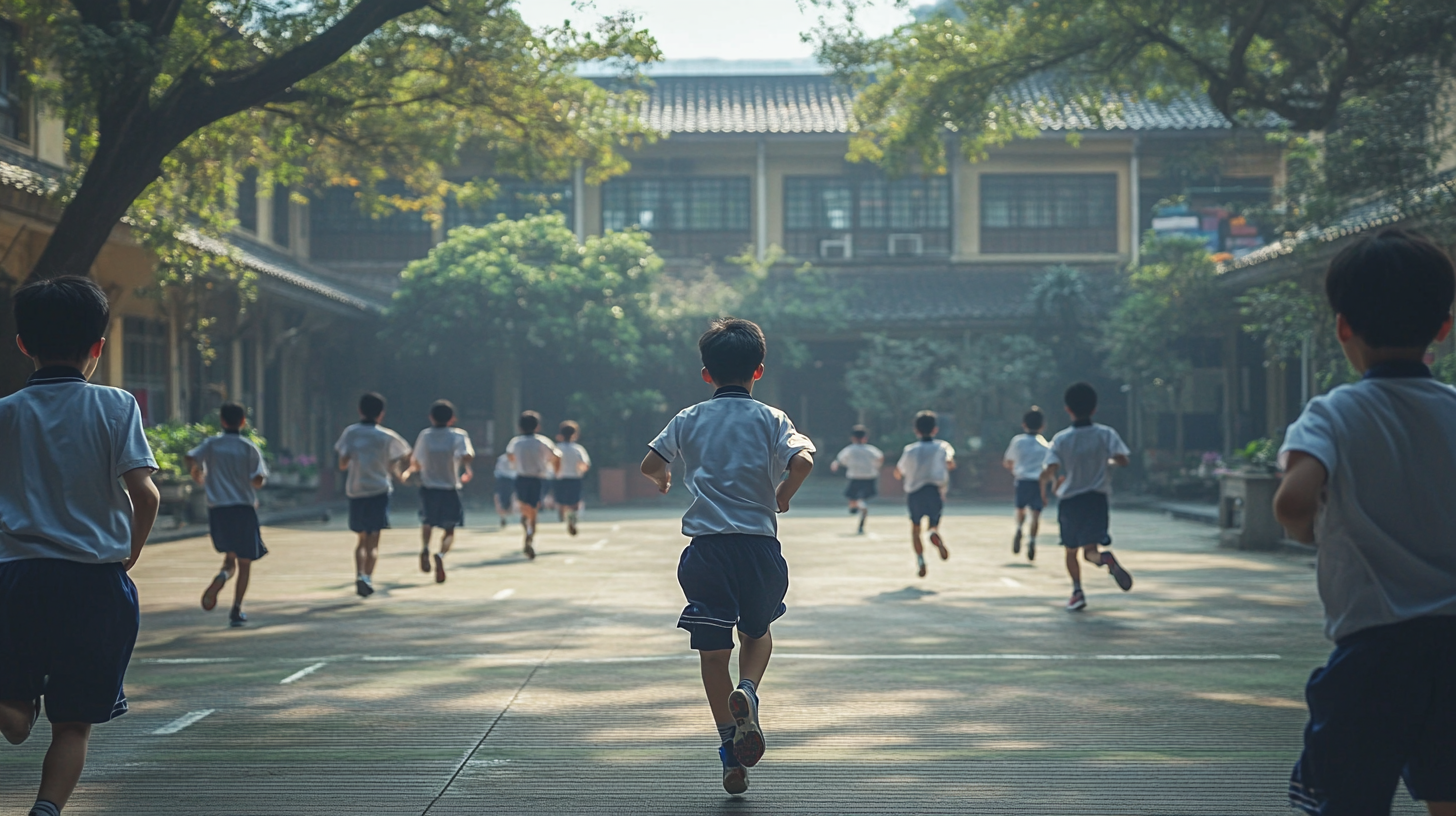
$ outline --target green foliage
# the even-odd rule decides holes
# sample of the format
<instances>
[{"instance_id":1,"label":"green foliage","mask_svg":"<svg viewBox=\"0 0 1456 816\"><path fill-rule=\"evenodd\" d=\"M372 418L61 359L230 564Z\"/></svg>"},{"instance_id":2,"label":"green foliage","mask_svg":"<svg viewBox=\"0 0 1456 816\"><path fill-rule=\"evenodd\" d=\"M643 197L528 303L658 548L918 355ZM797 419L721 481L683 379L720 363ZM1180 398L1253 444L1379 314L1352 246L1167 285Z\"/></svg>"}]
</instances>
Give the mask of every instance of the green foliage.
<instances>
[{"instance_id":1,"label":"green foliage","mask_svg":"<svg viewBox=\"0 0 1456 816\"><path fill-rule=\"evenodd\" d=\"M1448 353L1436 360L1432 367L1432 371L1436 378L1445 383L1456 385L1456 354Z\"/></svg>"},{"instance_id":2,"label":"green foliage","mask_svg":"<svg viewBox=\"0 0 1456 816\"><path fill-rule=\"evenodd\" d=\"M207 438L221 432L221 425L215 419L207 422L195 423L170 422L157 424L145 429L146 437L158 466L160 477L168 479L184 479L188 476L184 461L186 454ZM242 434L257 445L267 455L267 440L250 426L246 426Z\"/></svg>"},{"instance_id":3,"label":"green foliage","mask_svg":"<svg viewBox=\"0 0 1456 816\"><path fill-rule=\"evenodd\" d=\"M1236 299L1245 333L1262 338L1269 360L1281 364L1298 364L1302 356L1307 353L1313 387L1320 393L1350 380L1357 376L1344 356L1334 332L1334 318L1322 295L1295 281L1282 281L1266 286L1252 289Z\"/></svg>"},{"instance_id":4,"label":"green foliage","mask_svg":"<svg viewBox=\"0 0 1456 816\"><path fill-rule=\"evenodd\" d=\"M1282 436L1274 438L1262 438L1253 440L1243 447L1235 452L1235 459L1237 463L1254 470L1273 472L1277 469L1278 453L1282 443Z\"/></svg>"}]
</instances>

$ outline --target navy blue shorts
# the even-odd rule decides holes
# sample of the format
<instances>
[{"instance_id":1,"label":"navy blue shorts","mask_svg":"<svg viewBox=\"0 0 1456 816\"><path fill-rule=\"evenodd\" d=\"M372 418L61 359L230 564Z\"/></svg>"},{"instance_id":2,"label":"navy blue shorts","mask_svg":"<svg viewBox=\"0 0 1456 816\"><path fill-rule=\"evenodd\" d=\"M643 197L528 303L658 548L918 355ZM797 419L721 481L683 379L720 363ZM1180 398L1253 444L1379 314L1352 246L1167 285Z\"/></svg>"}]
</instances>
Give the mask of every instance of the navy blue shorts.
<instances>
[{"instance_id":1,"label":"navy blue shorts","mask_svg":"<svg viewBox=\"0 0 1456 816\"><path fill-rule=\"evenodd\" d=\"M541 501L543 490L543 480L535 477L518 476L515 480L515 494L523 506L537 507Z\"/></svg>"},{"instance_id":2,"label":"navy blue shorts","mask_svg":"<svg viewBox=\"0 0 1456 816\"><path fill-rule=\"evenodd\" d=\"M1015 482L1015 506L1019 509L1028 507L1033 510L1039 512L1044 509L1044 504L1039 480L1020 479Z\"/></svg>"},{"instance_id":3,"label":"navy blue shorts","mask_svg":"<svg viewBox=\"0 0 1456 816\"><path fill-rule=\"evenodd\" d=\"M553 492L556 503L563 507L573 508L580 504L582 495L582 479L578 478L557 479L554 484Z\"/></svg>"},{"instance_id":4,"label":"navy blue shorts","mask_svg":"<svg viewBox=\"0 0 1456 816\"><path fill-rule=\"evenodd\" d=\"M918 525L923 518L928 518L928 526L932 528L938 527L943 509L943 501L939 486L931 484L923 486L907 496L907 502L909 513L912 523Z\"/></svg>"},{"instance_id":5,"label":"navy blue shorts","mask_svg":"<svg viewBox=\"0 0 1456 816\"><path fill-rule=\"evenodd\" d=\"M1094 545L1110 546L1108 498L1105 493L1092 491L1061 500L1058 504L1058 518L1062 546L1070 548L1078 548Z\"/></svg>"},{"instance_id":6,"label":"navy blue shorts","mask_svg":"<svg viewBox=\"0 0 1456 816\"><path fill-rule=\"evenodd\" d=\"M420 494L421 508L418 514L423 525L448 529L464 526L464 513L458 490L421 487Z\"/></svg>"},{"instance_id":7,"label":"navy blue shorts","mask_svg":"<svg viewBox=\"0 0 1456 816\"><path fill-rule=\"evenodd\" d=\"M233 554L240 558L258 560L268 553L261 537L260 526L255 508L247 504L209 508L209 527L212 541L216 552Z\"/></svg>"},{"instance_id":8,"label":"navy blue shorts","mask_svg":"<svg viewBox=\"0 0 1456 816\"><path fill-rule=\"evenodd\" d=\"M56 559L30 559L0 563L0 684L0 699L25 702L43 696L46 715L51 722L105 723L125 713L129 709L122 682L139 632L140 615L137 589L120 564L88 564Z\"/></svg>"},{"instance_id":9,"label":"navy blue shorts","mask_svg":"<svg viewBox=\"0 0 1456 816\"><path fill-rule=\"evenodd\" d=\"M877 478L867 479L850 479L843 494L850 500L867 500L877 495Z\"/></svg>"},{"instance_id":10,"label":"navy blue shorts","mask_svg":"<svg viewBox=\"0 0 1456 816\"><path fill-rule=\"evenodd\" d=\"M511 478L497 477L495 484L495 495L501 507L505 509L509 509L515 496L515 480Z\"/></svg>"},{"instance_id":11,"label":"navy blue shorts","mask_svg":"<svg viewBox=\"0 0 1456 816\"><path fill-rule=\"evenodd\" d=\"M1456 662L1456 617L1427 617L1361 631L1339 641L1326 666L1313 671L1305 692L1311 716L1305 730L1303 754L1291 775L1290 798L1294 806L1314 816L1335 816L1390 813L1398 780L1403 778L1412 797L1421 801L1456 802Z\"/></svg>"},{"instance_id":12,"label":"navy blue shorts","mask_svg":"<svg viewBox=\"0 0 1456 816\"><path fill-rule=\"evenodd\" d=\"M787 612L783 602L788 586L788 567L782 556L779 542L775 537L743 534L696 536L681 555L677 578L688 602L676 626L691 632L691 648L700 651L727 650L734 648L733 632L735 628L752 638L764 637L771 623Z\"/></svg>"},{"instance_id":13,"label":"navy blue shorts","mask_svg":"<svg viewBox=\"0 0 1456 816\"><path fill-rule=\"evenodd\" d=\"M389 515L390 494L386 492L375 496L349 499L349 526L351 531L358 533L370 533L390 528Z\"/></svg>"}]
</instances>

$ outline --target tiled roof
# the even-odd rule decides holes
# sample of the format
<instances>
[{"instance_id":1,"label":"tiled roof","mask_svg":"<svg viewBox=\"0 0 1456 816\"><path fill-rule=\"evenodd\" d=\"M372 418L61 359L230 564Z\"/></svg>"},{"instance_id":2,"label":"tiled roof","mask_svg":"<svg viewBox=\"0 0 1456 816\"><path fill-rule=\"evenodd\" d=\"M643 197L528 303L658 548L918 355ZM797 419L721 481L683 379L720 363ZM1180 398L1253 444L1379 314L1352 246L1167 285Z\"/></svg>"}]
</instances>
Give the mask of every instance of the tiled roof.
<instances>
[{"instance_id":1,"label":"tiled roof","mask_svg":"<svg viewBox=\"0 0 1456 816\"><path fill-rule=\"evenodd\" d=\"M1044 267L999 267L990 269L961 266L933 269L844 270L837 273L855 292L846 316L851 324L869 327L905 325L929 328L938 324L959 327L970 321L1025 321L1037 314L1031 298L1031 288ZM1108 270L1083 270L1088 282L1089 299L1095 309L1100 303L1099 292L1109 291Z\"/></svg>"},{"instance_id":2,"label":"tiled roof","mask_svg":"<svg viewBox=\"0 0 1456 816\"><path fill-rule=\"evenodd\" d=\"M853 115L853 92L848 87L825 75L665 76L654 79L638 115L648 127L667 133L848 133L858 127ZM1166 103L1134 100L1130 95L1109 95L1102 104L1104 125L1095 127L1087 102L1077 100L1040 106L1037 101L1044 95L1054 99L1049 83L1033 79L1015 88L1011 98L1040 117L1043 130L1086 130L1133 131L1227 129L1233 126L1204 96L1190 94Z\"/></svg>"},{"instance_id":3,"label":"tiled roof","mask_svg":"<svg viewBox=\"0 0 1456 816\"><path fill-rule=\"evenodd\" d=\"M198 248L217 254L232 256L239 264L259 275L259 285L264 288L270 288L286 296L300 291L326 305L350 314L364 313L374 315L384 314L388 306L362 294L352 293L305 268L295 259L256 243L236 236L231 237L225 242L189 230L179 237Z\"/></svg>"},{"instance_id":4,"label":"tiled roof","mask_svg":"<svg viewBox=\"0 0 1456 816\"><path fill-rule=\"evenodd\" d=\"M39 196L49 195L58 189L62 170L4 146L0 146L0 185L10 187Z\"/></svg>"}]
</instances>

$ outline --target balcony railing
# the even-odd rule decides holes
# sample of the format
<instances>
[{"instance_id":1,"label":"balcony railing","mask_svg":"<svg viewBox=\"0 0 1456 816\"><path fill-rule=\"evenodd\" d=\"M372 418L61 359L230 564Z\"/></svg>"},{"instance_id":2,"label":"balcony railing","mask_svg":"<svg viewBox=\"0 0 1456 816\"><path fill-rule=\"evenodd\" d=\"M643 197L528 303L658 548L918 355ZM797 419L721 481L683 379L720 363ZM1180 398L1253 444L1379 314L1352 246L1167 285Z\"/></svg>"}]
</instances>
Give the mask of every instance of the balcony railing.
<instances>
[{"instance_id":1,"label":"balcony railing","mask_svg":"<svg viewBox=\"0 0 1456 816\"><path fill-rule=\"evenodd\" d=\"M898 229L853 230L816 229L812 230L785 230L785 249L792 257L804 260L833 262L840 261L894 259L912 261L917 259L942 260L951 256L951 233L948 229L928 230ZM847 253L844 246L846 236L849 236Z\"/></svg>"}]
</instances>

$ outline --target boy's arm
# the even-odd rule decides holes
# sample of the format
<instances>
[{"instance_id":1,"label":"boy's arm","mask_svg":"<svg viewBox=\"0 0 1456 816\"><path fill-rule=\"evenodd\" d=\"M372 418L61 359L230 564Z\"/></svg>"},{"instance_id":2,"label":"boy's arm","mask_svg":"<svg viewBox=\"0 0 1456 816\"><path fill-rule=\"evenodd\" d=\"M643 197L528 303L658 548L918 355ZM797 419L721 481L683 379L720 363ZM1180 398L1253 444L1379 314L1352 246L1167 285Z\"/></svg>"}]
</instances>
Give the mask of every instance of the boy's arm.
<instances>
[{"instance_id":1,"label":"boy's arm","mask_svg":"<svg viewBox=\"0 0 1456 816\"><path fill-rule=\"evenodd\" d=\"M813 469L813 457L806 451L799 451L790 460L788 470L788 477L778 485L776 492L777 506L780 513L788 512L793 497Z\"/></svg>"},{"instance_id":2,"label":"boy's arm","mask_svg":"<svg viewBox=\"0 0 1456 816\"><path fill-rule=\"evenodd\" d=\"M474 454L466 454L461 457L461 461L463 469L463 473L461 479L461 483L469 483L473 478L473 468Z\"/></svg>"},{"instance_id":3,"label":"boy's arm","mask_svg":"<svg viewBox=\"0 0 1456 816\"><path fill-rule=\"evenodd\" d=\"M196 483L200 485L204 484L205 476L205 472L198 461L192 455L187 455L184 459L185 465L188 469L190 476Z\"/></svg>"},{"instance_id":4,"label":"boy's arm","mask_svg":"<svg viewBox=\"0 0 1456 816\"><path fill-rule=\"evenodd\" d=\"M348 470L352 461L352 456L349 454L342 454L340 457L338 466L340 471L344 471Z\"/></svg>"},{"instance_id":5,"label":"boy's arm","mask_svg":"<svg viewBox=\"0 0 1456 816\"><path fill-rule=\"evenodd\" d=\"M129 558L123 563L124 569L129 570L137 563L154 524L160 504L160 493L151 479L152 467L143 467L130 470L121 475L132 504L131 547Z\"/></svg>"},{"instance_id":6,"label":"boy's arm","mask_svg":"<svg viewBox=\"0 0 1456 816\"><path fill-rule=\"evenodd\" d=\"M1130 459L1128 455L1124 454L1117 454L1109 458L1110 463L1115 466L1126 467L1130 465Z\"/></svg>"},{"instance_id":7,"label":"boy's arm","mask_svg":"<svg viewBox=\"0 0 1456 816\"><path fill-rule=\"evenodd\" d=\"M1325 466L1319 459L1303 451L1292 450L1287 453L1286 471L1274 498L1274 511L1276 518L1294 540L1306 543L1315 543L1314 523L1328 476Z\"/></svg>"},{"instance_id":8,"label":"boy's arm","mask_svg":"<svg viewBox=\"0 0 1456 816\"><path fill-rule=\"evenodd\" d=\"M667 493L671 484L671 476L669 463L654 450L649 450L641 464L640 469L642 473L656 484L660 492Z\"/></svg>"}]
</instances>

